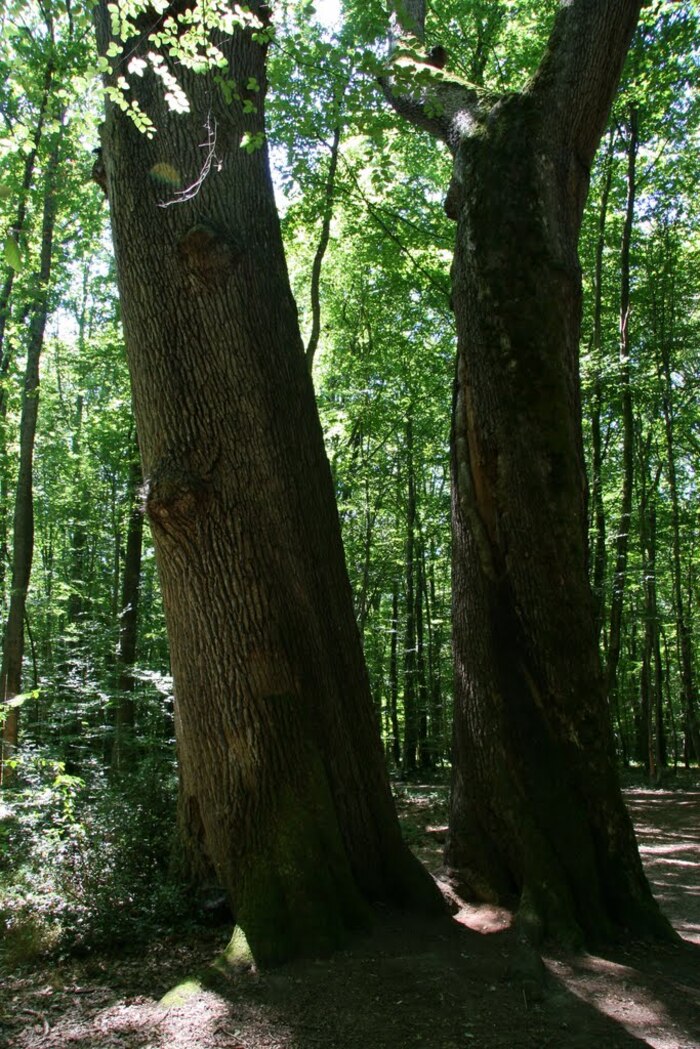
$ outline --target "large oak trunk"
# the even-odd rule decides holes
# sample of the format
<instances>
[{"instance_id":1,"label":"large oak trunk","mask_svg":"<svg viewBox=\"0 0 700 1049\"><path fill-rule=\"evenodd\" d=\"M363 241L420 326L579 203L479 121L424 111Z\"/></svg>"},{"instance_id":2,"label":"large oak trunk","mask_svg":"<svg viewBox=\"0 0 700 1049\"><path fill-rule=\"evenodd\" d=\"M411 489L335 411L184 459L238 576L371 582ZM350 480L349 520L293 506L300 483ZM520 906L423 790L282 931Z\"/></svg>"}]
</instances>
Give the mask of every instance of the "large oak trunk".
<instances>
[{"instance_id":1,"label":"large oak trunk","mask_svg":"<svg viewBox=\"0 0 700 1049\"><path fill-rule=\"evenodd\" d=\"M568 942L607 936L621 928L672 936L648 888L618 784L609 718L597 646L596 612L587 573L586 479L582 448L578 368L581 286L577 247L591 164L601 138L641 6L640 0L560 0L551 35L535 76L523 92L494 96L446 73L432 77L426 93L424 70L414 93L396 92L389 76L382 85L396 112L448 143L455 161L445 209L457 224L452 286L458 341L452 432L453 530L453 643L455 660L454 767L447 861L465 886L480 897L518 903L522 924L534 936L549 934ZM409 13L396 4L398 20L414 45L422 35L422 3L418 0Z\"/></svg>"},{"instance_id":2,"label":"large oak trunk","mask_svg":"<svg viewBox=\"0 0 700 1049\"><path fill-rule=\"evenodd\" d=\"M367 917L367 899L436 905L436 888L400 840L352 606L332 485L286 268L265 147L249 152L240 145L245 132L255 135L264 128L265 53L247 30L219 43L238 85L259 83L245 114L241 100L227 104L211 77L176 72L190 99L191 113L173 115L162 102L162 85L151 73L131 80L141 104L154 118L159 131L150 141L112 104L108 109L103 142L126 340L147 497L165 606L174 675L184 846L199 866L210 866L230 897L242 941L262 963L333 947ZM99 37L102 50L108 41L106 7L102 7Z\"/></svg>"},{"instance_id":3,"label":"large oak trunk","mask_svg":"<svg viewBox=\"0 0 700 1049\"><path fill-rule=\"evenodd\" d=\"M576 245L588 178L578 156L551 137L551 111L528 94L501 101L477 134L462 141L456 155L457 233L453 277L458 346L453 423L453 631L456 662L454 773L448 861L471 890L481 897L520 902L520 917L531 932L570 941L609 935L616 926L668 934L645 880L616 775L611 731L597 647L595 609L587 573L586 479L582 448L578 373L581 285Z\"/></svg>"}]
</instances>

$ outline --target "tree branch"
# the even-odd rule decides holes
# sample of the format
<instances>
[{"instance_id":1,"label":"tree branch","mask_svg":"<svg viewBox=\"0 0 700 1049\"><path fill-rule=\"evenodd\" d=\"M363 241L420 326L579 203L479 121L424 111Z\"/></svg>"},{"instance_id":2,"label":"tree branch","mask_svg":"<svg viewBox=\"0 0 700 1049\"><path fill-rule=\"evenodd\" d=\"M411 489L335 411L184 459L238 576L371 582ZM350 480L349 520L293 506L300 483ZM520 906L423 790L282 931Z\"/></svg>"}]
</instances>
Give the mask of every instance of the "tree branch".
<instances>
[{"instance_id":1,"label":"tree branch","mask_svg":"<svg viewBox=\"0 0 700 1049\"><path fill-rule=\"evenodd\" d=\"M312 313L312 329L306 351L306 358L309 370L312 371L315 354L320 340L321 324L320 282L322 265L329 242L335 192L335 184L341 135L340 116L338 114L338 122L334 130L329 167L324 194L322 228L312 268L310 298Z\"/></svg>"},{"instance_id":2,"label":"tree branch","mask_svg":"<svg viewBox=\"0 0 700 1049\"><path fill-rule=\"evenodd\" d=\"M379 82L386 99L399 116L444 142L453 150L461 136L478 118L478 93L475 87L443 69L437 68L423 54L426 0L394 0L391 21L391 55L387 75L380 77Z\"/></svg>"},{"instance_id":3,"label":"tree branch","mask_svg":"<svg viewBox=\"0 0 700 1049\"><path fill-rule=\"evenodd\" d=\"M548 122L559 138L563 137L587 167L591 164L605 126L631 39L638 20L644 0L560 0L560 6L544 56L527 92L538 100L540 111L552 116Z\"/></svg>"}]
</instances>

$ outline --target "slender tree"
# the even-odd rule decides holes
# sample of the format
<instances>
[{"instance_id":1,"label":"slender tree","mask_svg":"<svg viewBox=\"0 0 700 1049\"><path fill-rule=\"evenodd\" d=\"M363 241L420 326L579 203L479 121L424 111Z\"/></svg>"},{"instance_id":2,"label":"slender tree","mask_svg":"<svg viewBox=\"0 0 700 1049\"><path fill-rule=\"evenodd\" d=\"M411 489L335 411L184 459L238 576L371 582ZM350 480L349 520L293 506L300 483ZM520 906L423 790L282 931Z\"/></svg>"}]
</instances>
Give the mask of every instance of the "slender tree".
<instances>
[{"instance_id":1,"label":"slender tree","mask_svg":"<svg viewBox=\"0 0 700 1049\"><path fill-rule=\"evenodd\" d=\"M617 675L621 649L623 612L626 583L634 482L634 415L631 372L631 338L630 334L631 312L631 248L636 196L636 164L639 145L638 111L633 107L630 113L627 130L627 191L620 257L620 312L619 379L622 413L622 489L615 545L615 572L610 607L610 620L606 667L607 691L613 709L617 710L619 700Z\"/></svg>"},{"instance_id":2,"label":"slender tree","mask_svg":"<svg viewBox=\"0 0 700 1049\"><path fill-rule=\"evenodd\" d=\"M135 446L129 473L128 497L130 506L124 560L119 622L119 637L117 657L117 692L114 733L111 761L113 771L122 772L128 768L133 749L135 724L135 704L133 695L136 683L133 671L136 657L142 550L143 544L144 516L139 495L142 481L138 450Z\"/></svg>"},{"instance_id":3,"label":"slender tree","mask_svg":"<svg viewBox=\"0 0 700 1049\"><path fill-rule=\"evenodd\" d=\"M606 545L606 522L603 498L603 464L604 456L602 427L603 385L601 376L602 358L603 265L608 207L613 171L614 132L610 132L605 156L596 234L593 282L593 319L591 337L591 354L595 362L595 378L590 410L591 422L591 499L593 525L592 560L592 585L596 607L596 623L599 636L602 629L605 609L605 580L607 556Z\"/></svg>"},{"instance_id":4,"label":"slender tree","mask_svg":"<svg viewBox=\"0 0 700 1049\"><path fill-rule=\"evenodd\" d=\"M676 341L677 309L675 301L674 246L669 230L661 231L661 255L662 267L654 293L653 322L657 339L657 365L661 387L662 416L665 441L667 480L671 502L673 597L680 668L681 695L687 751L700 761L700 721L698 717L692 638L689 619L688 602L684 599L681 547L681 517L676 458L676 437L677 423L673 392L674 387L672 353Z\"/></svg>"},{"instance_id":5,"label":"slender tree","mask_svg":"<svg viewBox=\"0 0 700 1049\"><path fill-rule=\"evenodd\" d=\"M40 260L34 282L33 297L30 307L20 427L20 452L13 521L12 572L10 603L3 639L2 664L0 671L0 700L8 705L2 728L2 751L0 759L0 783L7 783L12 777L11 766L6 763L14 754L18 745L19 708L15 701L22 691L22 669L27 593L29 586L34 546L33 470L34 449L39 403L39 367L49 309L49 294L53 257L53 244L56 214L56 184L64 123L61 115L45 170Z\"/></svg>"}]
</instances>

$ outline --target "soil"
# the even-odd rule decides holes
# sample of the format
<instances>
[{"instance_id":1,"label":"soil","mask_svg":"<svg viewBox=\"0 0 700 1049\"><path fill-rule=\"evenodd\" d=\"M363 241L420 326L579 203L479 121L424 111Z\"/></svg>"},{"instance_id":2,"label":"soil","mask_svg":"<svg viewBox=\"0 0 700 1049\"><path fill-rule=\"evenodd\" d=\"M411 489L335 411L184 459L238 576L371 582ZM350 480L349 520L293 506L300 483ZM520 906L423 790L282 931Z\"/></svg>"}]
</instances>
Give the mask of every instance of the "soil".
<instances>
[{"instance_id":1,"label":"soil","mask_svg":"<svg viewBox=\"0 0 700 1049\"><path fill-rule=\"evenodd\" d=\"M227 941L230 928L150 945L136 955L92 957L6 974L0 989L0 1041L16 1049L294 1049L590 1049L648 1046L654 1049L697 1049L700 1045L700 789L660 790L637 788L625 791L648 875L662 906L682 938L677 945L625 944L602 954L545 954L541 962L518 947L508 911L461 903L455 917L429 923L389 912L378 914L374 932L331 958L300 962L266 973L243 972L210 985L189 984L189 992L161 1002L166 993L206 966ZM438 868L444 836L445 793L443 787L402 787L397 798L407 839L431 869Z\"/></svg>"}]
</instances>

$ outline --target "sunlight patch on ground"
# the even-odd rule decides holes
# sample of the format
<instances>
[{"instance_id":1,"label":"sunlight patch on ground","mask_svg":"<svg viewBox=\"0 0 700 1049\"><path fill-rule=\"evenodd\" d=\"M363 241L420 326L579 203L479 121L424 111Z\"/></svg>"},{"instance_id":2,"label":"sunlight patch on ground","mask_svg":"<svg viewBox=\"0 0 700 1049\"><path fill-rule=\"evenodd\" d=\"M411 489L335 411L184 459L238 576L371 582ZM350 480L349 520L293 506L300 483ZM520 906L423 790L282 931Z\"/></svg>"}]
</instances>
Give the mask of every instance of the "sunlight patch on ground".
<instances>
[{"instance_id":1,"label":"sunlight patch on ground","mask_svg":"<svg viewBox=\"0 0 700 1049\"><path fill-rule=\"evenodd\" d=\"M487 904L471 904L463 903L459 910L454 916L455 921L480 934L488 934L502 932L511 927L513 920L513 914L503 908Z\"/></svg>"},{"instance_id":2,"label":"sunlight patch on ground","mask_svg":"<svg viewBox=\"0 0 700 1049\"><path fill-rule=\"evenodd\" d=\"M572 963L561 961L545 960L548 969L557 979L561 980L572 994L622 1026L628 1033L641 1040L652 1049L694 1049L686 1032L676 1027L665 1006L644 987L644 975L634 968L622 965L589 954Z\"/></svg>"},{"instance_id":3,"label":"sunlight patch on ground","mask_svg":"<svg viewBox=\"0 0 700 1049\"><path fill-rule=\"evenodd\" d=\"M464 900L457 891L455 886L447 873L443 872L436 875L436 881L443 895L453 912L453 919L459 924L466 927L475 932L485 935L503 932L513 925L514 915L508 910L494 904L469 902Z\"/></svg>"},{"instance_id":4,"label":"sunlight patch on ground","mask_svg":"<svg viewBox=\"0 0 700 1049\"><path fill-rule=\"evenodd\" d=\"M225 1045L227 1049L245 1049L249 1043L252 1023L258 1039L262 1030L268 1036L264 1044L274 1048L293 1044L292 1033L285 1024L280 1023L276 1011L265 1007L252 1008L249 1001L237 1005L232 985L232 1002L212 991L201 990L190 995L183 1003L164 1008L163 1004L139 999L130 1004L121 1004L104 1010L96 1016L93 1025L95 1033L94 1046L122 1045L127 1040L138 1039L132 1043L147 1049L190 1049L194 1046L212 1046Z\"/></svg>"},{"instance_id":5,"label":"sunlight patch on ground","mask_svg":"<svg viewBox=\"0 0 700 1049\"><path fill-rule=\"evenodd\" d=\"M656 845L642 844L639 851L645 854L660 854L665 856L669 856L669 854L678 853L697 855L698 859L689 861L687 860L667 859L671 863L679 863L692 866L700 861L700 846L694 847L690 846L686 843L681 842L677 845L671 844L662 844Z\"/></svg>"}]
</instances>

